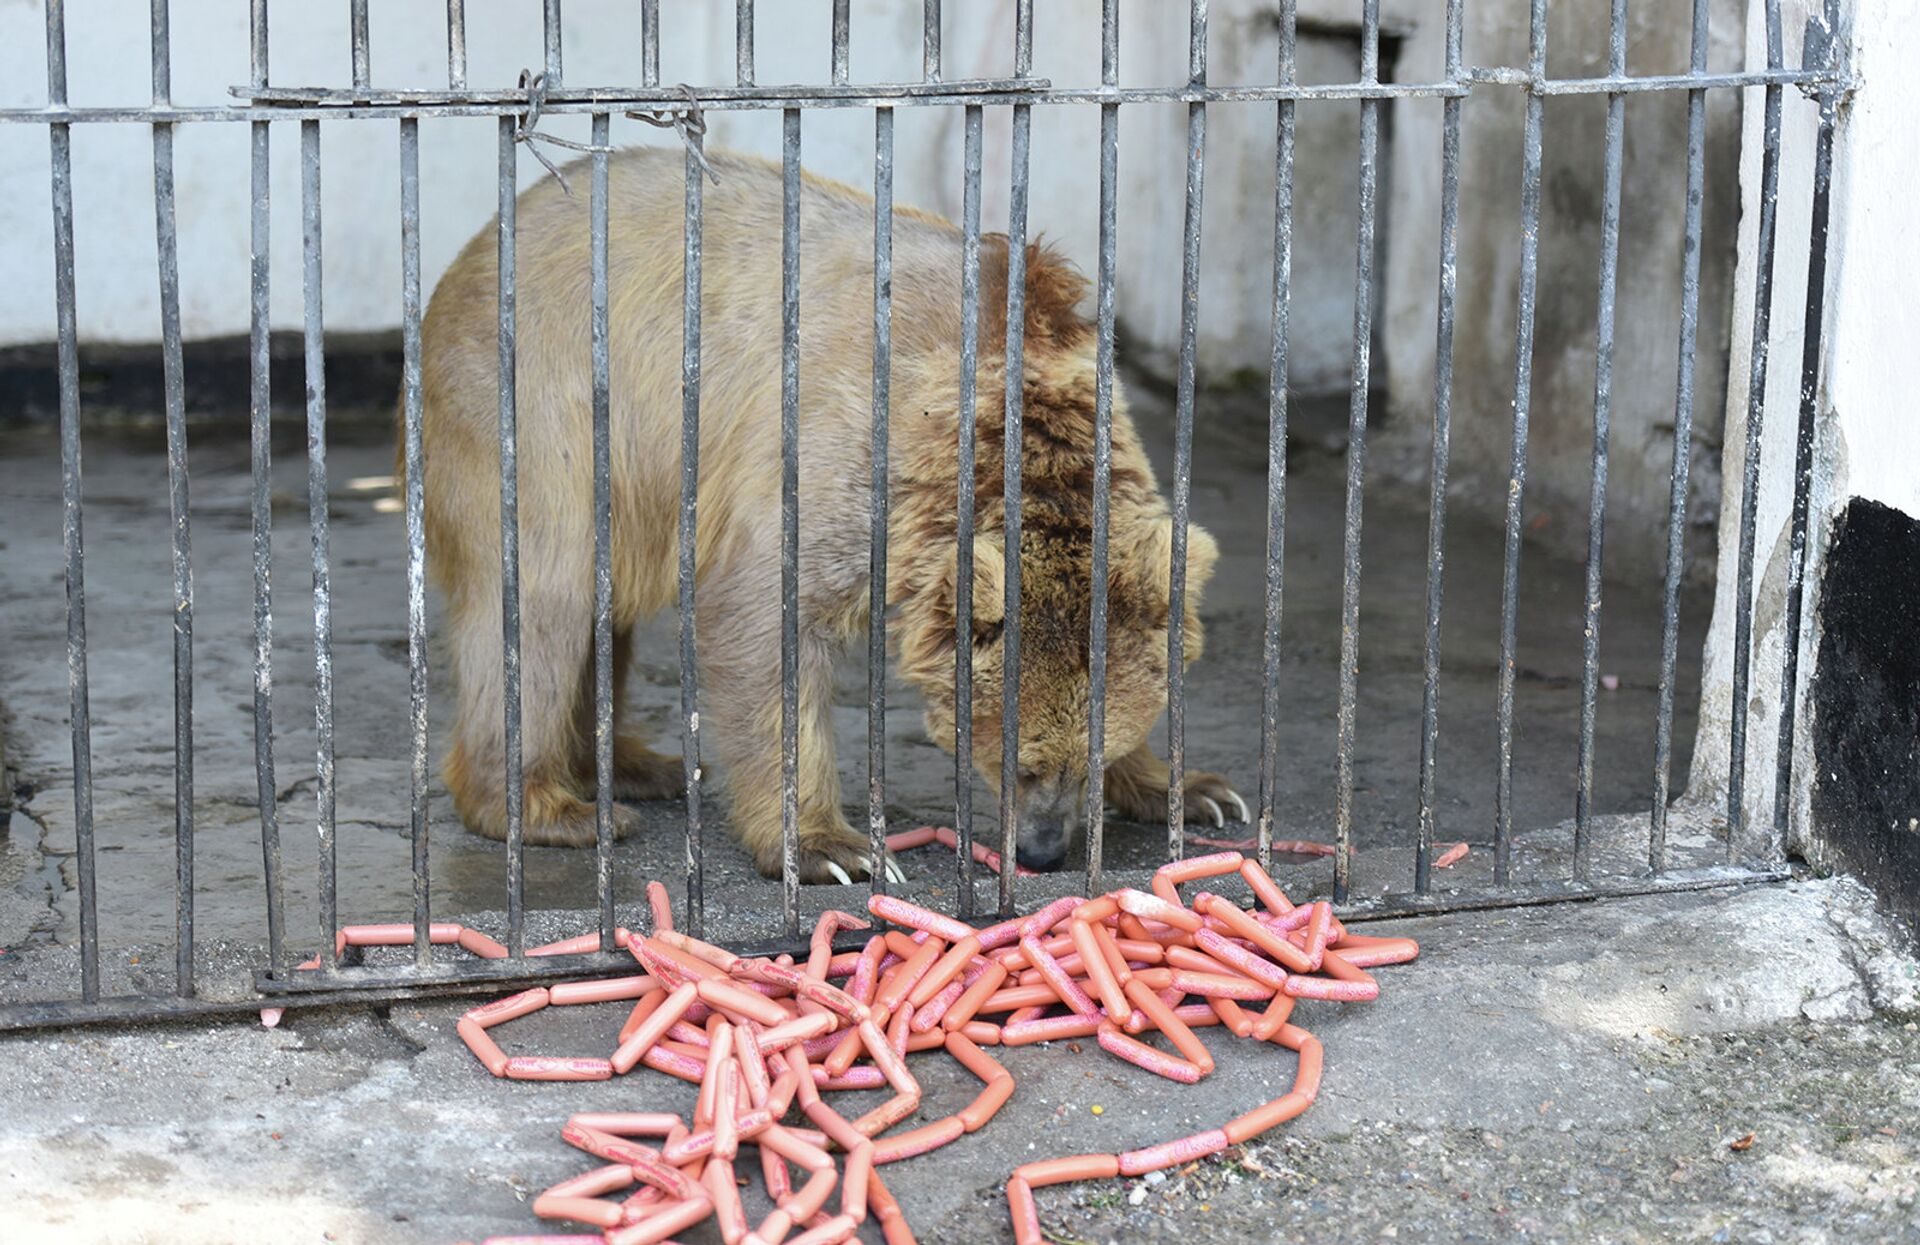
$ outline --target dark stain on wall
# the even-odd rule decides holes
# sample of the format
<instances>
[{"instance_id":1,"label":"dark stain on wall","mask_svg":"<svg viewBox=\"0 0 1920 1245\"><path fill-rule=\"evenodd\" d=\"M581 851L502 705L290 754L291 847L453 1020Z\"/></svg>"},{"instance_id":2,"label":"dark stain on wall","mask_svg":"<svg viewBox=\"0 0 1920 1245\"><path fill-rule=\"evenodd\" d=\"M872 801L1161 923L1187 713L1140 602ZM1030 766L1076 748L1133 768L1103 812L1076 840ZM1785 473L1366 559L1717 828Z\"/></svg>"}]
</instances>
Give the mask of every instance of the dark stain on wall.
<instances>
[{"instance_id":1,"label":"dark stain on wall","mask_svg":"<svg viewBox=\"0 0 1920 1245\"><path fill-rule=\"evenodd\" d=\"M1861 876L1911 929L1920 932L1920 520L1872 501L1854 498L1840 520L1829 551L1820 597L1821 640L1810 693L1815 764L1812 807L1814 829L1840 864Z\"/></svg>"}]
</instances>

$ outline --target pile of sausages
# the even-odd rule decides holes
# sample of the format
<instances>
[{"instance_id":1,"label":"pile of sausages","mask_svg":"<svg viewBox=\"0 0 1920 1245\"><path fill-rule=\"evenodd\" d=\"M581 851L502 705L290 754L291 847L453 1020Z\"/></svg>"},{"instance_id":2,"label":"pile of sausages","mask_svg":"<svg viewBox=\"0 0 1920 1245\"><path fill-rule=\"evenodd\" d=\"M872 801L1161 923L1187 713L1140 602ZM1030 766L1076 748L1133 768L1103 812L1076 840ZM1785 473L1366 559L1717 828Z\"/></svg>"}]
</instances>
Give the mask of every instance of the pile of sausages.
<instances>
[{"instance_id":1,"label":"pile of sausages","mask_svg":"<svg viewBox=\"0 0 1920 1245\"><path fill-rule=\"evenodd\" d=\"M1225 851L1163 866L1146 892L1124 888L1092 900L1065 897L1028 916L980 929L888 895L871 896L869 913L898 929L873 934L859 951L834 954L835 935L871 926L860 916L831 910L820 917L804 964L788 956L748 959L674 930L665 887L649 884L653 933L617 932L645 973L531 989L465 1013L457 1032L494 1076L532 1080L605 1080L642 1065L700 1086L691 1121L673 1113L608 1112L573 1115L561 1137L604 1164L544 1191L532 1205L537 1216L597 1227L594 1235L493 1237L486 1245L648 1245L713 1217L727 1245L829 1245L851 1239L871 1214L890 1245L916 1239L877 1169L930 1152L984 1126L1014 1092L1014 1078L984 1048L1091 1036L1108 1053L1156 1075L1191 1084L1213 1072L1214 1059L1192 1030L1212 1024L1298 1053L1298 1070L1290 1092L1206 1131L1120 1154L1083 1154L1028 1163L1015 1169L1005 1188L1019 1245L1043 1242L1033 1190L1046 1185L1145 1173L1189 1162L1251 1139L1305 1111L1318 1092L1323 1054L1317 1038L1289 1022L1296 1000L1371 1001L1379 992L1369 968L1414 959L1416 942L1350 934L1323 901L1295 906L1254 860ZM507 1056L489 1029L548 1006L633 1000L610 1057ZM977 1098L957 1112L902 1131L888 1131L920 1110L923 1092L905 1057L939 1047L983 1082ZM754 1147L773 1212L750 1227L735 1174L745 1146ZM1237 873L1254 892L1254 910L1203 890L1183 899L1179 885ZM827 1100L840 1090L891 1090L884 1103L850 1120ZM529 951L553 954L597 948L597 934ZM807 1125L784 1123L796 1103ZM1157 1030L1172 1050L1141 1040Z\"/></svg>"}]
</instances>

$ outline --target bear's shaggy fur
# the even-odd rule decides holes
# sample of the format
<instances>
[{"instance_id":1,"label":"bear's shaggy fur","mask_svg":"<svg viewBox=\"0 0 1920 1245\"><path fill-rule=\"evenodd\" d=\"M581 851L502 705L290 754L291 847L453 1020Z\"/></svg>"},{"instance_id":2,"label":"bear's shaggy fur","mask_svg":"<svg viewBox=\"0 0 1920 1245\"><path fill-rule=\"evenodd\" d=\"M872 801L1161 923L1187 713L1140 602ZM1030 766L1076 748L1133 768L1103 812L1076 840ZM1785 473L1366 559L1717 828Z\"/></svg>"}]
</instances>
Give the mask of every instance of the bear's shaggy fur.
<instances>
[{"instance_id":1,"label":"bear's shaggy fur","mask_svg":"<svg viewBox=\"0 0 1920 1245\"><path fill-rule=\"evenodd\" d=\"M735 833L769 876L781 868L780 651L781 176L777 164L713 152L719 183L705 186L696 612L702 716L724 764ZM591 845L593 529L588 200L545 178L520 197L517 212L517 405L526 842ZM841 810L830 715L832 661L868 625L873 200L852 188L807 176L801 202L799 830L803 879L864 871L868 847ZM1093 329L1077 309L1086 283L1051 249L1028 248L1025 346L1019 786L1022 863L1057 867L1085 795L1095 378ZM496 226L470 240L438 285L423 325L424 489L428 568L446 598L445 630L459 705L443 776L469 829L504 838ZM630 660L632 626L677 602L677 533L681 464L684 157L677 149L633 149L610 160L612 536L616 707ZM888 598L899 672L923 693L929 736L954 747L955 511L962 238L951 222L909 208L894 214ZM1106 801L1126 818L1165 816L1168 770L1144 742L1165 705L1172 522L1117 387L1113 396ZM1000 780L1006 239L988 236L981 249L972 669L976 768L996 790ZM615 796L621 800L667 799L682 792L682 764L627 732L615 737ZM1198 594L1218 555L1208 534L1189 528L1185 657L1201 653ZM1217 775L1187 775L1190 812L1245 805ZM616 808L616 832L631 831L633 812Z\"/></svg>"}]
</instances>

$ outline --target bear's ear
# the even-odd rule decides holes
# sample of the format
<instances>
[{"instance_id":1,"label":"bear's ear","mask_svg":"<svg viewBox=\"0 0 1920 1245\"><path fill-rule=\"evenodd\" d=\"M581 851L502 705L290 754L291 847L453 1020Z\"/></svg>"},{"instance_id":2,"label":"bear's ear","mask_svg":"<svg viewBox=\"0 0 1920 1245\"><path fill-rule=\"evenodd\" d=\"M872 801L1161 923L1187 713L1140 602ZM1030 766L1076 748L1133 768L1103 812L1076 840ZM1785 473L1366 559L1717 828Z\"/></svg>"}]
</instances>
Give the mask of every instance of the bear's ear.
<instances>
[{"instance_id":1,"label":"bear's ear","mask_svg":"<svg viewBox=\"0 0 1920 1245\"><path fill-rule=\"evenodd\" d=\"M1190 524L1188 531L1187 566L1187 586L1190 595L1196 593L1209 582L1217 564L1219 553L1217 543L1210 533L1198 526Z\"/></svg>"},{"instance_id":2,"label":"bear's ear","mask_svg":"<svg viewBox=\"0 0 1920 1245\"><path fill-rule=\"evenodd\" d=\"M1094 326L1079 310L1091 286L1062 252L1041 238L1029 242L1026 249L1025 341L1028 354L1077 347L1091 338ZM979 347L983 355L1005 350L1009 239L1003 234L987 234L981 239L980 305L988 310L979 323Z\"/></svg>"},{"instance_id":3,"label":"bear's ear","mask_svg":"<svg viewBox=\"0 0 1920 1245\"><path fill-rule=\"evenodd\" d=\"M976 534L973 547L973 569L971 617L976 629L1004 621L1005 577L1004 551L999 537ZM950 602L954 598L954 588L957 583L957 550L949 549L945 584Z\"/></svg>"},{"instance_id":4,"label":"bear's ear","mask_svg":"<svg viewBox=\"0 0 1920 1245\"><path fill-rule=\"evenodd\" d=\"M1172 516L1160 515L1149 521L1127 558L1116 564L1113 575L1117 579L1127 576L1144 577L1145 582L1138 585L1150 598L1164 605L1169 603L1173 538ZM1205 529L1190 523L1187 530L1186 574L1187 612L1195 611L1197 594L1209 580L1218 560L1218 544Z\"/></svg>"}]
</instances>

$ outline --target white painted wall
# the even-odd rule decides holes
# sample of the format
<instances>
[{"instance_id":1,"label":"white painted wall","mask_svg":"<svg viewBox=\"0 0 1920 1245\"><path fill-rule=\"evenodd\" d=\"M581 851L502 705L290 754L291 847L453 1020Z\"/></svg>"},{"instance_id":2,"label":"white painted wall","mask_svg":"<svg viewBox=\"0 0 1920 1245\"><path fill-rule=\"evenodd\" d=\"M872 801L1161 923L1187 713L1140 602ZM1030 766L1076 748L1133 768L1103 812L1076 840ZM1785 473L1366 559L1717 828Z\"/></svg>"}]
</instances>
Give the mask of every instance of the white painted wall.
<instances>
[{"instance_id":1,"label":"white painted wall","mask_svg":"<svg viewBox=\"0 0 1920 1245\"><path fill-rule=\"evenodd\" d=\"M1920 390L1920 313L1912 294L1920 275L1920 237L1913 228L1912 188L1920 182L1920 144L1913 140L1920 90L1910 71L1920 42L1920 11L1908 0L1854 0L1845 40L1858 87L1842 110L1835 152L1820 420L1814 463L1806 617L1798 637L1802 673L1812 669L1821 560L1831 520L1857 495L1920 517L1920 424L1911 413ZM1750 702L1746 795L1749 824L1762 827L1772 822L1783 657L1792 476L1803 341L1807 236L1817 115L1811 104L1788 90L1784 115L1776 266L1755 557L1753 689ZM1707 647L1702 710L1691 788L1697 797L1710 798L1727 783L1739 506L1731 494L1723 507L1716 605ZM1749 94L1742 178L1745 205L1737 280L1724 473L1732 490L1742 472L1757 222L1761 94ZM1805 843L1811 775L1804 697L1796 716L1796 776L1789 842ZM1798 64L1805 23L1823 7L1819 0L1785 0L1782 6L1788 65ZM1759 0L1752 0L1747 62L1765 65Z\"/></svg>"},{"instance_id":2,"label":"white painted wall","mask_svg":"<svg viewBox=\"0 0 1920 1245\"><path fill-rule=\"evenodd\" d=\"M78 319L84 342L145 342L159 336L149 132L143 125L84 125L73 133ZM1272 105L1212 109L1201 347L1202 368L1222 373L1266 359L1272 246ZM326 320L331 331L385 330L399 323L397 122L344 120L323 126ZM1126 327L1162 364L1177 342L1186 107L1130 107L1121 118L1119 311ZM176 151L184 333L192 340L247 332L249 139L241 124L182 125ZM1303 168L1314 169L1307 148L1338 154L1343 175L1305 179L1295 329L1301 384L1342 384L1351 293L1352 108L1302 110ZM0 345L49 341L54 318L45 128L0 126ZM422 122L423 276L430 287L463 242L488 221L495 203L494 122L488 118ZM1097 238L1097 109L1038 108L1033 119L1031 228L1057 240L1091 275ZM150 96L146 0L92 0L67 8L70 94L73 104L145 104ZM219 103L248 76L246 6L209 0L177 0L173 6L173 92L176 103ZM959 215L961 120L959 109L904 108L896 121L896 201ZM271 7L271 83L349 85L347 5L282 3ZM446 85L443 0L382 0L372 11L372 79L380 86ZM639 82L639 6L628 0L569 0L564 76L574 84ZM756 77L763 83L827 80L831 0L782 0L759 6ZM662 72L668 82L730 83L733 79L733 5L679 0L663 5ZM471 85L501 87L541 61L540 5L474 0L467 5ZM855 0L851 64L855 81L917 80L921 70L921 5L893 0ZM298 123L273 127L272 319L276 329L300 327ZM1034 73L1060 84L1098 84L1099 0L1052 0L1037 6ZM1123 6L1122 81L1131 86L1186 80L1186 5L1135 0ZM945 77L1008 76L1012 70L1013 0L970 0L946 6ZM1212 6L1213 80L1274 81L1276 34L1261 0L1221 0ZM0 2L0 107L35 107L45 102L43 12L39 3ZM863 186L872 180L872 113L824 110L807 114L803 157L811 170ZM1006 228L1009 110L994 109L986 120L984 214L987 230ZM777 155L778 114L715 113L711 143ZM1330 80L1354 76L1336 41L1303 50L1302 75ZM615 118L617 144L670 142L662 130ZM584 141L588 120L552 117L541 128ZM523 187L544 173L524 152L518 173Z\"/></svg>"}]
</instances>

